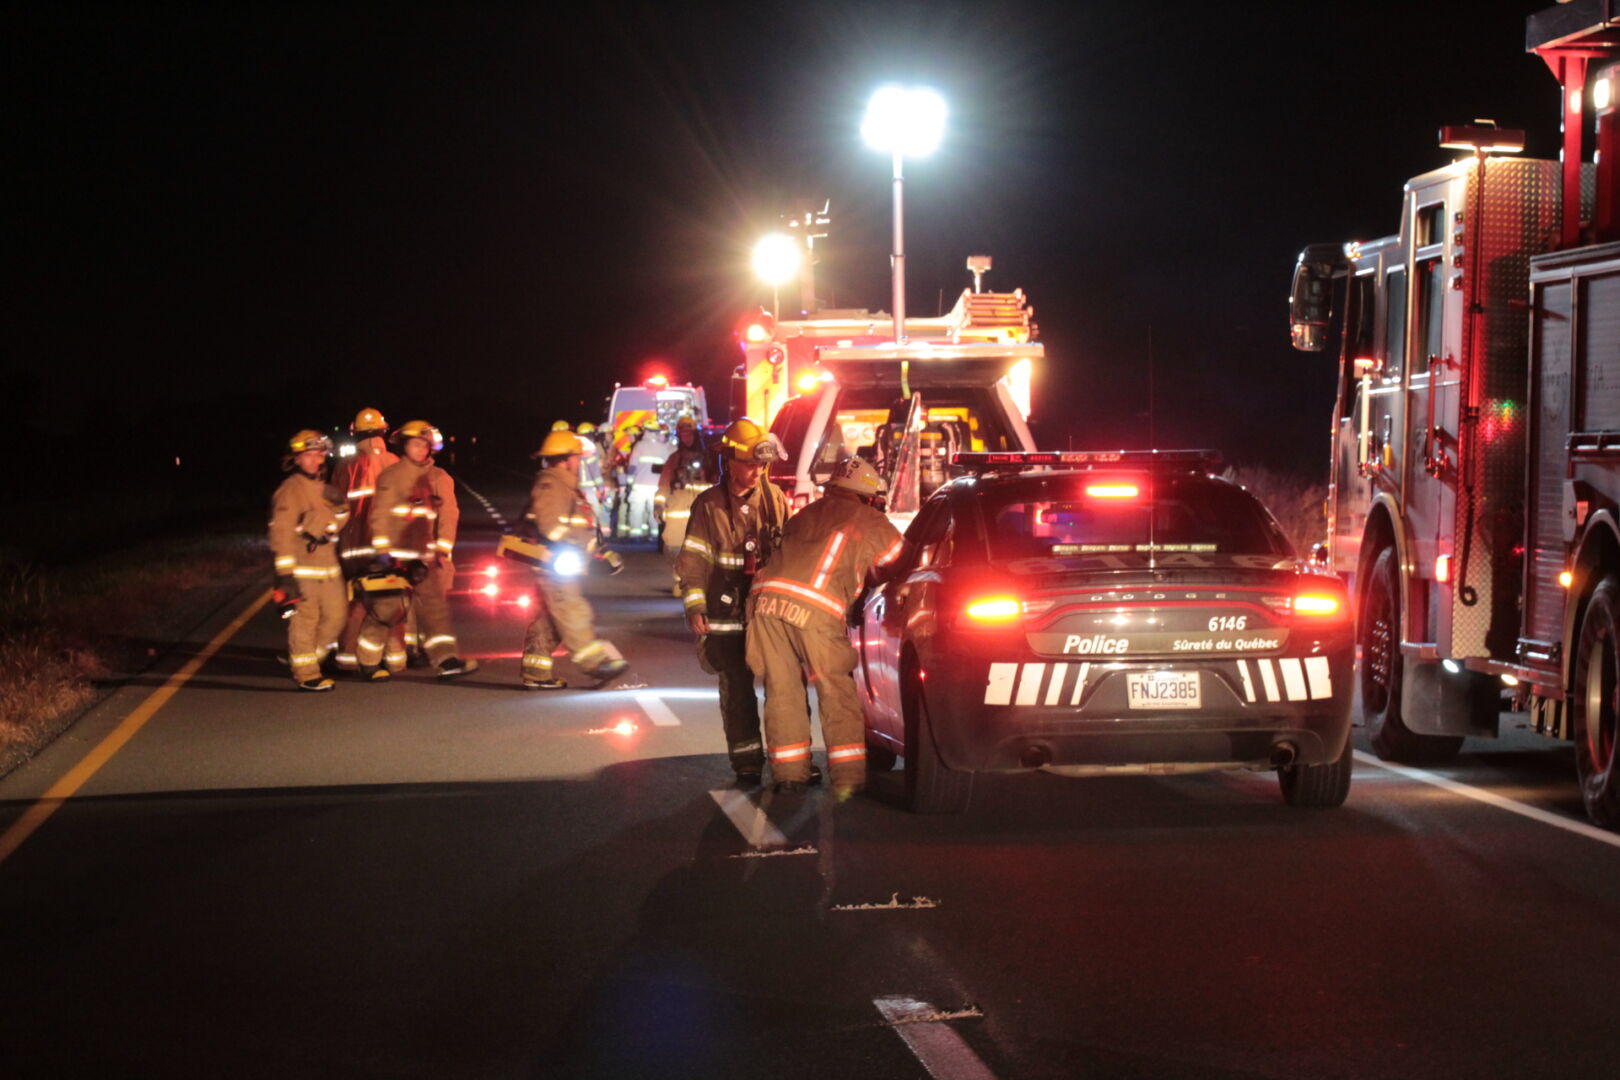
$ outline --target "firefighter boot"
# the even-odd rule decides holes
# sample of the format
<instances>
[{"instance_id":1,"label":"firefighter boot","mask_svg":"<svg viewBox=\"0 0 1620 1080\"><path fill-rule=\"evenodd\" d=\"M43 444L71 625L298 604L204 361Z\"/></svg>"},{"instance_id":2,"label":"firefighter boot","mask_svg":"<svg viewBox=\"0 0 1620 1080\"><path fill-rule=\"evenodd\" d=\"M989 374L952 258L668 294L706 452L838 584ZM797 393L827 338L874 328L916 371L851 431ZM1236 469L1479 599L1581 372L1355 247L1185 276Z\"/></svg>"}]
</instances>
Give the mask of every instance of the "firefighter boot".
<instances>
[{"instance_id":1,"label":"firefighter boot","mask_svg":"<svg viewBox=\"0 0 1620 1080\"><path fill-rule=\"evenodd\" d=\"M597 681L594 689L602 689L618 679L628 671L629 665L627 661L621 658L613 658L604 662L590 673Z\"/></svg>"},{"instance_id":2,"label":"firefighter boot","mask_svg":"<svg viewBox=\"0 0 1620 1080\"><path fill-rule=\"evenodd\" d=\"M437 677L442 678L452 678L470 674L479 669L478 661L471 659L464 659L460 657L451 657L441 662L438 666Z\"/></svg>"}]
</instances>

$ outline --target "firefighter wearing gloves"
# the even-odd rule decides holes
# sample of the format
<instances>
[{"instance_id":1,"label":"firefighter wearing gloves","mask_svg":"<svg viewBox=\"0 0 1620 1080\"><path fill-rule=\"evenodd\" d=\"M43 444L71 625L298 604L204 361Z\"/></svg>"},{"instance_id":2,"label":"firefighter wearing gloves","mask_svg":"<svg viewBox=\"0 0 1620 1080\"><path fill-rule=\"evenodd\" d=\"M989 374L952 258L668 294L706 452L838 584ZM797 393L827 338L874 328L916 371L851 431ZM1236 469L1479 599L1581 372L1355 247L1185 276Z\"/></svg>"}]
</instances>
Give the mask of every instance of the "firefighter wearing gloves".
<instances>
[{"instance_id":1,"label":"firefighter wearing gloves","mask_svg":"<svg viewBox=\"0 0 1620 1080\"><path fill-rule=\"evenodd\" d=\"M268 538L274 561L276 577L275 598L288 625L288 657L294 681L304 691L332 690L334 681L321 673L321 662L336 646L345 620L346 598L336 543L349 515L343 496L326 482L326 465L333 446L329 438L313 430L302 430L290 438L284 466L290 473L274 494Z\"/></svg>"},{"instance_id":2,"label":"firefighter wearing gloves","mask_svg":"<svg viewBox=\"0 0 1620 1080\"><path fill-rule=\"evenodd\" d=\"M536 565L538 612L526 631L522 664L522 684L526 689L545 690L566 688L567 683L553 674L553 653L560 642L567 648L573 662L603 687L629 669L626 661L611 643L595 636L592 610L578 585L591 559L601 557L616 572L624 565L615 553L598 551L597 519L578 482L584 448L579 438L566 429L549 433L538 453L542 466L532 490L526 517L527 527L538 541L539 553Z\"/></svg>"},{"instance_id":3,"label":"firefighter wearing gloves","mask_svg":"<svg viewBox=\"0 0 1620 1080\"><path fill-rule=\"evenodd\" d=\"M724 481L696 496L675 567L677 587L683 598L688 624L697 639L698 656L705 671L718 676L721 715L730 763L740 786L756 786L761 782L764 758L754 676L747 657L745 607L752 581L776 550L789 514L785 496L764 476L769 462L778 456L777 445L763 429L746 418L733 423L723 435Z\"/></svg>"},{"instance_id":4,"label":"firefighter wearing gloves","mask_svg":"<svg viewBox=\"0 0 1620 1080\"><path fill-rule=\"evenodd\" d=\"M852 673L858 657L846 634L846 610L870 577L880 579L902 554L905 541L881 509L886 485L871 464L852 457L839 463L827 485L826 496L791 517L770 568L754 582L747 636L747 662L765 684L765 727L777 792L800 792L809 778L811 740L808 709L803 689L805 671L815 685L834 794L843 800L865 786L864 724Z\"/></svg>"},{"instance_id":5,"label":"firefighter wearing gloves","mask_svg":"<svg viewBox=\"0 0 1620 1080\"><path fill-rule=\"evenodd\" d=\"M384 596L375 602L362 627L356 655L363 673L370 675L376 669L395 626L405 619L408 605L415 608L423 648L440 677L456 677L477 670L477 661L460 658L451 620L448 596L455 574L452 557L460 516L452 478L434 464L433 453L442 447L441 433L425 421L412 420L394 432L392 441L400 447L403 459L380 472L370 516L372 546L377 550L374 565L401 573L413 586L410 600L403 594Z\"/></svg>"},{"instance_id":6,"label":"firefighter wearing gloves","mask_svg":"<svg viewBox=\"0 0 1620 1080\"><path fill-rule=\"evenodd\" d=\"M339 554L345 581L349 584L350 603L337 657L338 668L345 671L358 672L357 648L360 631L367 612L362 589L356 585L356 580L370 569L376 553L371 541L370 516L378 478L383 470L397 462L400 458L387 448L387 423L380 411L367 407L358 412L349 430L355 442L355 454L338 462L333 471L332 486L345 495L350 516L339 538ZM404 624L400 624L386 653L384 665L374 669L383 678L405 666Z\"/></svg>"}]
</instances>

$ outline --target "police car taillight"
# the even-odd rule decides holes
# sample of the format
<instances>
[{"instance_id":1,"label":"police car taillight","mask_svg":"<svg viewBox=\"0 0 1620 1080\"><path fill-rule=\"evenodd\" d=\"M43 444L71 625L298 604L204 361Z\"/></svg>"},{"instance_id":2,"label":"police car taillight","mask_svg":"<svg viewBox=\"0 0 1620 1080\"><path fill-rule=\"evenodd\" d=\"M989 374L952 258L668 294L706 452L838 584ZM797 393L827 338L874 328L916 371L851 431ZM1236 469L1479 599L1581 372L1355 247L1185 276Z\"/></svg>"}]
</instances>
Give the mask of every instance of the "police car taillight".
<instances>
[{"instance_id":1,"label":"police car taillight","mask_svg":"<svg viewBox=\"0 0 1620 1080\"><path fill-rule=\"evenodd\" d=\"M1320 618L1332 617L1340 614L1343 606L1338 597L1324 593L1300 593L1293 598L1292 610L1296 615Z\"/></svg>"},{"instance_id":2,"label":"police car taillight","mask_svg":"<svg viewBox=\"0 0 1620 1080\"><path fill-rule=\"evenodd\" d=\"M1008 595L994 595L977 598L969 603L964 610L965 617L972 622L987 625L998 625L1012 622L1022 617L1024 610L1022 602L1016 597Z\"/></svg>"}]
</instances>

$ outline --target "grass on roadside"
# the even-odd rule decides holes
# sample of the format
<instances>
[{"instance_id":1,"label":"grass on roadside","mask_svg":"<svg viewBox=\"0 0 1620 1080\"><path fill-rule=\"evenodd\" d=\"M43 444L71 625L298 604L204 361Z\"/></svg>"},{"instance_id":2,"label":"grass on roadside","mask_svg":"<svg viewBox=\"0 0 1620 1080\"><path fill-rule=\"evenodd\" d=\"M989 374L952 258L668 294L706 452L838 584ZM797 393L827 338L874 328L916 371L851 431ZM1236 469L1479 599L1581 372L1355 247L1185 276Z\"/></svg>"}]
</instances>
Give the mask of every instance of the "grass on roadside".
<instances>
[{"instance_id":1,"label":"grass on roadside","mask_svg":"<svg viewBox=\"0 0 1620 1080\"><path fill-rule=\"evenodd\" d=\"M209 586L243 586L257 573L268 575L264 541L256 525L241 522L202 535L146 543L129 550L60 566L0 563L0 775L50 741L97 693L96 682L114 671L132 671L145 663L137 641L167 642L207 612L193 610L198 589Z\"/></svg>"}]
</instances>

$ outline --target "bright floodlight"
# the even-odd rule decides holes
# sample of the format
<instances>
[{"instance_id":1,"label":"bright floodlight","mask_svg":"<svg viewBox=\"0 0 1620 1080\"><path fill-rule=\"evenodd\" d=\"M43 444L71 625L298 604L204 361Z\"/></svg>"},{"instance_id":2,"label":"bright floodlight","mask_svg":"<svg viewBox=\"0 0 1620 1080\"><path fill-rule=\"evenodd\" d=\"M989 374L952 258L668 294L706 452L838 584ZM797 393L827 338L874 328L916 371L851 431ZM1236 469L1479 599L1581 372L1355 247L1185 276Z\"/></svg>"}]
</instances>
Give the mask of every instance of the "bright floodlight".
<instances>
[{"instance_id":1,"label":"bright floodlight","mask_svg":"<svg viewBox=\"0 0 1620 1080\"><path fill-rule=\"evenodd\" d=\"M870 100L861 127L862 137L872 148L912 157L924 156L932 152L942 140L947 111L945 103L938 93L930 89L886 86L877 90Z\"/></svg>"},{"instance_id":2,"label":"bright floodlight","mask_svg":"<svg viewBox=\"0 0 1620 1080\"><path fill-rule=\"evenodd\" d=\"M793 280L799 272L802 255L799 243L792 238L782 234L772 234L759 239L753 250L752 263L755 274L765 283L776 287Z\"/></svg>"}]
</instances>

